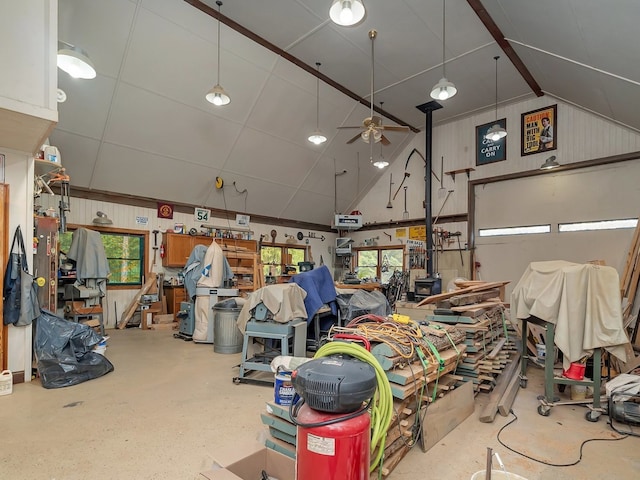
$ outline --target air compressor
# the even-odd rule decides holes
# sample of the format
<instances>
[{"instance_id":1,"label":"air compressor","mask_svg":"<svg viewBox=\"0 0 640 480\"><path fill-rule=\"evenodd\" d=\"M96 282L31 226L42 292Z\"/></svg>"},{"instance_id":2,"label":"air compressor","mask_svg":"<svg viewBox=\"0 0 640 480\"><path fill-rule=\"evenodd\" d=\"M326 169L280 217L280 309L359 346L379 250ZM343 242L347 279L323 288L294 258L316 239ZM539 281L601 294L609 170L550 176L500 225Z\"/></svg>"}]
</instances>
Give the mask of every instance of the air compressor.
<instances>
[{"instance_id":1,"label":"air compressor","mask_svg":"<svg viewBox=\"0 0 640 480\"><path fill-rule=\"evenodd\" d=\"M315 359L305 363L292 372L291 379L296 392L296 396L290 407L290 415L297 428L296 465L297 478L304 479L321 478L325 480L369 480L371 422L368 407L375 393L377 382L375 369L368 363L347 356L339 355Z\"/></svg>"}]
</instances>

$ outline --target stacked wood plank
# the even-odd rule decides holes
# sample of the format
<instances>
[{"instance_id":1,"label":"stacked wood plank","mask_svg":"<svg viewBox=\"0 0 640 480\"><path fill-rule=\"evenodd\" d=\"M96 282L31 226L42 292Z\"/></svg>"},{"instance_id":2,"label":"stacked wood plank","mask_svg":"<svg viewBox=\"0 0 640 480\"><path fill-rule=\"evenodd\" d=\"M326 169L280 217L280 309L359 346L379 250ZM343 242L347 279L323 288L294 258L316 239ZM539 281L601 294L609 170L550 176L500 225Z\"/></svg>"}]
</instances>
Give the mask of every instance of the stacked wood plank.
<instances>
[{"instance_id":1,"label":"stacked wood plank","mask_svg":"<svg viewBox=\"0 0 640 480\"><path fill-rule=\"evenodd\" d=\"M623 274L620 279L620 284L621 296L623 300L623 323L629 337L630 343L627 347L627 363L622 362L612 357L612 366L620 373L628 373L640 366L640 357L637 353L640 349L640 338L638 316L635 312L638 310L637 305L640 300L640 291L639 287L640 279L640 221L636 227L630 248L627 254L627 258Z\"/></svg>"}]
</instances>

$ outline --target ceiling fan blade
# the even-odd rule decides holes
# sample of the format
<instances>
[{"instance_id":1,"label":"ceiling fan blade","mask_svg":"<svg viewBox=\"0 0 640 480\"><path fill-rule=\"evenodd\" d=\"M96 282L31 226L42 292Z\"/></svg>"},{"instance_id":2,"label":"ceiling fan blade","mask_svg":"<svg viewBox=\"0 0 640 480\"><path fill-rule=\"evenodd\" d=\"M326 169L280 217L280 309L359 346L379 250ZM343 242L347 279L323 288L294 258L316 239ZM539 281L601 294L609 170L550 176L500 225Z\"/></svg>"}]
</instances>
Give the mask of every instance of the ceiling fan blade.
<instances>
[{"instance_id":1,"label":"ceiling fan blade","mask_svg":"<svg viewBox=\"0 0 640 480\"><path fill-rule=\"evenodd\" d=\"M409 127L405 126L385 126L387 125L381 127L385 130L392 131L409 131L410 129Z\"/></svg>"},{"instance_id":2,"label":"ceiling fan blade","mask_svg":"<svg viewBox=\"0 0 640 480\"><path fill-rule=\"evenodd\" d=\"M345 143L350 144L351 144L355 142L357 140L361 138L361 134L358 134L352 138L348 141Z\"/></svg>"},{"instance_id":3,"label":"ceiling fan blade","mask_svg":"<svg viewBox=\"0 0 640 480\"><path fill-rule=\"evenodd\" d=\"M339 129L361 129L364 127L360 126L340 126L335 128Z\"/></svg>"},{"instance_id":4,"label":"ceiling fan blade","mask_svg":"<svg viewBox=\"0 0 640 480\"><path fill-rule=\"evenodd\" d=\"M380 142L385 146L390 144L391 142L382 134Z\"/></svg>"}]
</instances>

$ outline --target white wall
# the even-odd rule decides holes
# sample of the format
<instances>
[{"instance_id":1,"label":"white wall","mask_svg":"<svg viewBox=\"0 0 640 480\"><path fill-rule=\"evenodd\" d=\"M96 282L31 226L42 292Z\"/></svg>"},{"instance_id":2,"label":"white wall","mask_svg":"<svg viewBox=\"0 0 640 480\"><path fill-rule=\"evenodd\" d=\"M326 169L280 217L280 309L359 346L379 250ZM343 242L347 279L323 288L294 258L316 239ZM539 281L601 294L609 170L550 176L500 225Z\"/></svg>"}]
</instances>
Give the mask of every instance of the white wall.
<instances>
[{"instance_id":1,"label":"white wall","mask_svg":"<svg viewBox=\"0 0 640 480\"><path fill-rule=\"evenodd\" d=\"M9 184L10 195L9 214L9 231L5 233L10 243L16 228L20 225L25 243L30 271L33 274L32 242L33 234L33 217L31 209L33 198L33 182L27 179L33 178L33 159L26 154L8 150L2 150L6 157L5 176L5 183ZM8 368L13 371L25 371L25 381L30 381L31 375L31 355L32 327L15 327L11 324L8 328ZM3 272L6 266L2 266Z\"/></svg>"},{"instance_id":2,"label":"white wall","mask_svg":"<svg viewBox=\"0 0 640 480\"><path fill-rule=\"evenodd\" d=\"M441 158L444 157L444 172L473 167L469 180L475 180L524 171L537 170L546 158L554 154L560 164L567 164L632 152L640 151L640 134L574 106L547 96L499 107L498 118L507 117L507 160L478 166L475 157L476 126L488 123L495 119L495 111L486 111L464 119L434 127L432 152L434 173L439 177ZM425 155L425 135L419 135L393 162L383 176L356 207L363 213L365 224L400 221L404 218L403 191L399 192L390 209L386 208L389 198L389 177L393 175L393 194L404 177L406 159L414 147ZM556 128L558 144L555 151L525 156L520 156L520 122L522 113L557 104L557 116ZM444 189L453 191L446 203L438 194L440 183L432 176L432 212L435 217L441 209L442 215L466 214L468 207L468 180L465 174L455 174L455 179L445 174L442 183ZM414 154L409 162L408 171L410 175L405 182L407 186L407 209L410 219L424 219L424 163L420 157ZM403 238L395 235L394 228L356 232L351 235L357 243L364 239L379 236L379 245L400 244ZM455 224L440 224L436 225L452 232L461 231L460 243L464 246L468 243L466 222ZM620 251L620 261L613 262L616 266L623 264L626 251ZM591 258L600 258L599 247L593 251ZM384 235L384 231L393 235L391 241ZM615 202L615 195L611 194L610 201ZM437 110L433 118L437 123Z\"/></svg>"},{"instance_id":3,"label":"white wall","mask_svg":"<svg viewBox=\"0 0 640 480\"><path fill-rule=\"evenodd\" d=\"M9 184L10 195L9 218L9 232L1 232L11 240L16 228L20 224L29 256L33 229L33 159L30 155L41 143L57 120L56 90L57 86L56 56L57 46L57 0L28 0L14 1L4 0L0 9L0 56L4 68L0 77L0 153L5 154L5 183ZM32 328L8 326L8 368L14 371L25 371L25 381L31 380L31 358ZM33 269L33 261L29 257L29 266Z\"/></svg>"}]
</instances>

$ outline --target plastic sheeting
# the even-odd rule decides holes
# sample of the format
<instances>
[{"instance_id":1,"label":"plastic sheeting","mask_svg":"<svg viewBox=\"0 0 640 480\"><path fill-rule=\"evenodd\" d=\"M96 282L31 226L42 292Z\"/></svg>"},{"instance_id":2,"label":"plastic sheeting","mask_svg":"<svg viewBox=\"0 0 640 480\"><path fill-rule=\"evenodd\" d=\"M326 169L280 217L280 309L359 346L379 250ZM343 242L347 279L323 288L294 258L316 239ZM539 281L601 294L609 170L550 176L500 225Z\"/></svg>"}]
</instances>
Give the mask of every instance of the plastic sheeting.
<instances>
[{"instance_id":1,"label":"plastic sheeting","mask_svg":"<svg viewBox=\"0 0 640 480\"><path fill-rule=\"evenodd\" d=\"M353 295L345 294L338 294L337 301L341 313L343 326L350 321L359 316L367 314L371 314L381 316L387 316L391 314L392 310L385 295L378 291L357 290Z\"/></svg>"},{"instance_id":2,"label":"plastic sheeting","mask_svg":"<svg viewBox=\"0 0 640 480\"><path fill-rule=\"evenodd\" d=\"M104 375L114 370L113 364L104 356L93 351L94 347L101 342L103 338L86 325L65 320L43 309L41 314L35 322L36 326L34 349L37 361L37 366L43 387L51 389L75 385Z\"/></svg>"}]
</instances>

